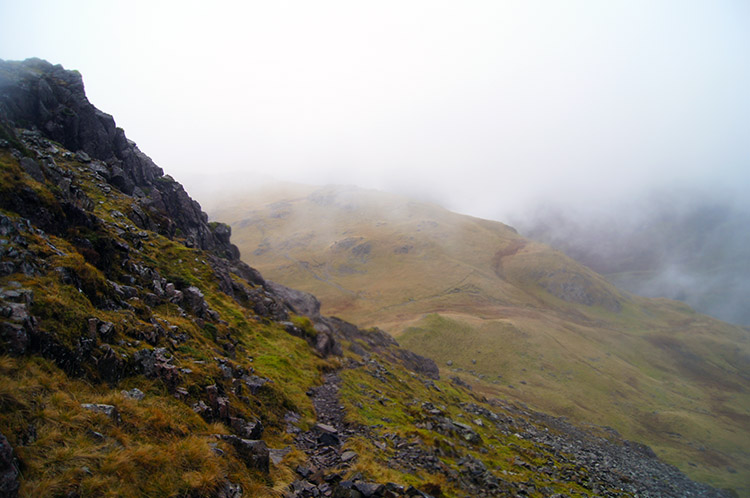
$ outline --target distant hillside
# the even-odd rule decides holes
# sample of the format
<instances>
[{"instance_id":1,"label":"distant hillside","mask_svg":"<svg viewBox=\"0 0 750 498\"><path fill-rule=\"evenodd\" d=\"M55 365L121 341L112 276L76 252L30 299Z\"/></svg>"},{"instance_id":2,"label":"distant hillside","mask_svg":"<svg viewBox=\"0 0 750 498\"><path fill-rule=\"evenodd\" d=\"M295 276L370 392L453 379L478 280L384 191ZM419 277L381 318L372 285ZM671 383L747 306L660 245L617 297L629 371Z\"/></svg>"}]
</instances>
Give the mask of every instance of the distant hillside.
<instances>
[{"instance_id":1,"label":"distant hillside","mask_svg":"<svg viewBox=\"0 0 750 498\"><path fill-rule=\"evenodd\" d=\"M230 223L241 253L269 278L318 295L324 311L364 325L383 327L409 348L438 360L445 375L459 375L486 393L513 396L534 406L579 420L612 426L628 436L653 446L660 455L697 478L740 489L750 473L750 424L750 335L748 331L699 314L678 302L642 298L620 291L600 275L551 248L518 235L514 229L503 224L452 213L439 207L388 194L346 187L315 188L289 185L226 199L211 215Z\"/></svg>"},{"instance_id":2,"label":"distant hillside","mask_svg":"<svg viewBox=\"0 0 750 498\"><path fill-rule=\"evenodd\" d=\"M618 287L647 297L665 297L686 302L697 310L732 323L750 325L750 211L740 208L727 199L710 198L690 191L678 195L656 194L636 200L611 212L575 212L560 206L541 209L531 217L519 217L515 224L521 232L533 239L549 244L605 276Z\"/></svg>"}]
</instances>

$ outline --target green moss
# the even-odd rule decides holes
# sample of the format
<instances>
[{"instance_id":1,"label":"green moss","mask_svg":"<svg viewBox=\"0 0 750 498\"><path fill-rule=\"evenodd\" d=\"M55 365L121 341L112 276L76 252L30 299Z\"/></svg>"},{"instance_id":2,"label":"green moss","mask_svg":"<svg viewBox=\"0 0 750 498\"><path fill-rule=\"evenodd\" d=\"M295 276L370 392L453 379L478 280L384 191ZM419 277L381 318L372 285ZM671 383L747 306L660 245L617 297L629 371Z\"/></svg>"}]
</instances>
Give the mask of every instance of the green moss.
<instances>
[{"instance_id":1,"label":"green moss","mask_svg":"<svg viewBox=\"0 0 750 498\"><path fill-rule=\"evenodd\" d=\"M162 183L163 184L168 185L176 183L176 182L173 177L170 176L172 175L163 175L163 176L155 178L154 181L158 183Z\"/></svg>"},{"instance_id":2,"label":"green moss","mask_svg":"<svg viewBox=\"0 0 750 498\"><path fill-rule=\"evenodd\" d=\"M205 323L203 327L203 330L206 336L210 339L216 342L218 329L217 328L214 324L210 323Z\"/></svg>"},{"instance_id":3,"label":"green moss","mask_svg":"<svg viewBox=\"0 0 750 498\"><path fill-rule=\"evenodd\" d=\"M317 331L315 330L312 322L307 316L292 315L290 319L294 325L301 329L306 336L314 339L317 335Z\"/></svg>"},{"instance_id":4,"label":"green moss","mask_svg":"<svg viewBox=\"0 0 750 498\"><path fill-rule=\"evenodd\" d=\"M55 197L45 184L41 184L25 173L16 159L8 152L0 150L0 202L0 206L9 209L29 208L46 210L55 216L61 216L61 209ZM10 204L13 199L20 201L20 203Z\"/></svg>"},{"instance_id":5,"label":"green moss","mask_svg":"<svg viewBox=\"0 0 750 498\"><path fill-rule=\"evenodd\" d=\"M4 123L0 122L0 138L9 142L12 147L22 152L26 156L30 156L30 154L26 148L18 139L15 133L12 129L7 127Z\"/></svg>"}]
</instances>

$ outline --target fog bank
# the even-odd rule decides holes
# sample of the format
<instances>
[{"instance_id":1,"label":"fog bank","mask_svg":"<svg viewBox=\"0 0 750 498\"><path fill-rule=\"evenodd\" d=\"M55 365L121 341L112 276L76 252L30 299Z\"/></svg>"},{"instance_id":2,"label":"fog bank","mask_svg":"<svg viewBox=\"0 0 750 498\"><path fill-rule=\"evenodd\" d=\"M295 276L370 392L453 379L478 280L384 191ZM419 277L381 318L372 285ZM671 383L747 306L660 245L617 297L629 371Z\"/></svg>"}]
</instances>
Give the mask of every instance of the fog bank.
<instances>
[{"instance_id":1,"label":"fog bank","mask_svg":"<svg viewBox=\"0 0 750 498\"><path fill-rule=\"evenodd\" d=\"M666 191L661 190L606 205L599 204L588 210L574 205L547 204L538 206L536 210L514 215L510 221L524 235L548 243L607 277L619 287L647 297L664 297L684 301L699 311L730 322L750 326L750 232L750 210L747 203L698 190Z\"/></svg>"},{"instance_id":2,"label":"fog bank","mask_svg":"<svg viewBox=\"0 0 750 498\"><path fill-rule=\"evenodd\" d=\"M112 115L142 150L203 201L207 177L239 186L267 175L278 180L316 184L343 183L398 192L437 201L459 212L495 218L543 200L601 202L630 197L653 187L704 186L734 194L750 183L750 51L750 4L744 1L686 2L679 0L612 2L593 1L387 1L372 3L324 0L319 2L116 2L28 0L1 4L0 58L41 57L82 72L90 101Z\"/></svg>"}]
</instances>

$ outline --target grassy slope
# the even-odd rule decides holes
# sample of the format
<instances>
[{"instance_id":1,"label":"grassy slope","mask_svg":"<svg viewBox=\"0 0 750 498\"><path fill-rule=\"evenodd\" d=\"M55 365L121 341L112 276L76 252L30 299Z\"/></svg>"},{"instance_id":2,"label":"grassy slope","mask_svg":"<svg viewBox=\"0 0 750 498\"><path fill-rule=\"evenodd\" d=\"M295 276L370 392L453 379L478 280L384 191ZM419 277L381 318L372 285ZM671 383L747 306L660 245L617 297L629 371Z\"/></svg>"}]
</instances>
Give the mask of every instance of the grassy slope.
<instances>
[{"instance_id":1,"label":"grassy slope","mask_svg":"<svg viewBox=\"0 0 750 498\"><path fill-rule=\"evenodd\" d=\"M441 208L379 193L347 189L307 189L295 186L292 192L271 189L229 201L212 215L233 225L233 239L247 259L270 279L317 294L325 311L362 325L377 325L396 335L405 346L435 358L444 365L450 359L456 372L475 381L482 377L489 393L503 393L558 414L614 427L626 436L652 445L657 453L697 479L750 492L743 484L750 472L750 392L748 388L750 341L747 331L698 314L673 301L644 299L621 293L601 277L548 247L525 240L503 224L454 214Z\"/></svg>"},{"instance_id":2,"label":"grassy slope","mask_svg":"<svg viewBox=\"0 0 750 498\"><path fill-rule=\"evenodd\" d=\"M206 401L206 387L215 384L230 399L233 415L264 422L263 438L272 449L293 446L292 436L286 433L284 415L290 409L302 415L301 429L309 428L316 419L306 390L320 382L320 373L363 359L347 350L348 359L320 359L302 339L289 335L281 324L262 318L220 291L206 253L134 227L120 214L128 209L133 199L105 188L84 164L65 158L63 150L55 157L58 166L71 174L72 184L93 201L92 210L102 222L95 232L84 234L88 240L103 239L124 243L136 232L143 245L130 250L131 261L157 271L170 281L201 288L210 307L221 315L221 320L202 323L168 303L152 308L142 302L149 289L134 283L138 295L127 300L130 308L103 309L95 304L113 291L108 280L121 278L119 266L114 264L107 275L89 262L95 256L70 242L81 234L48 235L32 229L0 237L4 249L28 251L29 261L41 266L34 277L18 273L0 277L0 288L11 289L18 285L34 294L29 310L39 320L39 328L65 348L75 349L82 339L90 339L87 323L90 317L113 323L116 331L108 341L98 340L97 347L107 345L123 358L149 346L142 335L153 328L153 321L186 337L182 342L160 336L155 346L166 348L173 364L183 370L177 394L159 379L129 371L121 379L106 381L90 358L82 365L83 371L72 375L36 351L13 357L0 348L0 432L8 438L21 470L20 496L214 496L226 481L241 485L245 496L280 497L296 477L294 470L306 457L295 449L267 474L247 468L232 446L214 437L232 432L223 422L207 422L190 408L197 400ZM414 472L392 465L396 447L375 445L375 441L388 441L389 432L423 445L447 449L441 464L458 473L462 456L469 453L508 481L522 482L571 496L592 496L592 490L559 477L566 472L582 470L550 453L549 448L496 431L488 419L476 426L477 418L459 408L462 403L482 403L481 398L446 381L429 381L375 356L380 366L373 376L373 361L341 371L342 383L341 397L350 421L369 425L373 438L354 437L346 445L360 454L353 466L340 469L345 478L360 473L367 479L411 484L442 493L447 498L466 495L441 473ZM0 150L0 200L27 188L34 191L47 210L58 209L54 185L37 183L20 169L17 159ZM420 427L422 401L445 407L446 414L457 420L470 420L486 445L469 444L460 434L446 435ZM220 369L218 359L271 380L255 395L237 395ZM81 407L84 402L115 405L122 420L117 421ZM518 464L519 459L548 466L549 475ZM140 402L122 393L137 387L146 394ZM63 274L76 275L80 289L63 281ZM11 211L1 211L17 224L22 219ZM388 398L389 402L373 403L374 394ZM305 318L291 316L299 324L309 323ZM513 418L523 424L523 416L513 411ZM487 407L502 414L505 408Z\"/></svg>"},{"instance_id":3,"label":"grassy slope","mask_svg":"<svg viewBox=\"0 0 750 498\"><path fill-rule=\"evenodd\" d=\"M19 273L0 278L0 287L13 288L13 281L33 291L31 311L39 321L40 330L49 332L61 345L74 349L85 333L87 320L93 317L115 324L115 336L109 344L118 355L130 356L147 346L139 333L153 329L152 319L168 330L171 325L188 340L174 345L163 337L156 346L167 347L176 367L186 368L180 386L188 392L182 401L175 398L161 381L136 375L113 384L102 381L93 364L84 364L83 377L69 376L51 361L37 356L0 356L0 432L8 438L21 463L21 496L65 496L72 491L84 496L208 496L227 479L242 486L249 496L276 496L293 478L292 467L301 454L290 455L288 464L274 468L268 476L247 469L230 446L213 435L230 433L225 425L207 423L190 409L191 404L205 397L205 387L216 383L230 399L233 414L250 420L261 419L266 428L264 438L271 447L282 447L292 442L282 419L286 410L297 410L309 424L315 417L305 390L319 382L319 371L332 365L316 356L303 340L291 336L275 323L260 324L252 312L220 291L204 253L148 231L141 250L131 250L131 260L154 269L170 280L200 287L210 306L221 314L222 322L204 325L180 314L175 305L165 304L151 310L137 297L129 300L132 309L104 310L94 305L101 293L108 292L107 278L64 238L29 232L20 234L24 247L49 264L48 270L32 277ZM82 164L57 158L58 165L73 174L73 182L95 202L94 212L107 223L90 237L106 237L124 243L123 232L140 232L116 212L125 212L132 200L114 190L106 194ZM20 170L17 159L0 150L1 195L27 187L34 189L54 208L54 186L36 183ZM273 380L251 399L237 397L224 379L215 358L225 358L234 365ZM82 403L115 404L122 418L121 424L83 408ZM83 291L63 282L56 268L66 268L80 279ZM120 393L137 386L147 395L138 403ZM224 347L230 336L237 341L237 355L228 355ZM224 456L210 449L218 445ZM16 219L12 212L2 213Z\"/></svg>"}]
</instances>

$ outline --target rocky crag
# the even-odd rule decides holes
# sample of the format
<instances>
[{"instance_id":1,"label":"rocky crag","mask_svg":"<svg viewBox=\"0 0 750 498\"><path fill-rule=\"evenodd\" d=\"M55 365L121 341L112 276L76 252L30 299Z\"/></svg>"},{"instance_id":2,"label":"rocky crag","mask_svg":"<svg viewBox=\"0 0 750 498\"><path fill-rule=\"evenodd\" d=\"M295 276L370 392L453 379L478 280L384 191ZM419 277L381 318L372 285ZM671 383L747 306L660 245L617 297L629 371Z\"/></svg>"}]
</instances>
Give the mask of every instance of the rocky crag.
<instances>
[{"instance_id":1,"label":"rocky crag","mask_svg":"<svg viewBox=\"0 0 750 498\"><path fill-rule=\"evenodd\" d=\"M131 142L111 118L87 102L80 74L37 60L0 63L0 485L2 496L323 496L346 497L447 496L723 496L722 492L694 482L656 459L649 450L602 429L583 430L501 400L485 400L460 383L440 379L435 362L400 348L392 338L378 329L362 330L339 319L321 316L315 297L264 280L259 273L240 261L226 224L210 223L195 201Z\"/></svg>"}]
</instances>

